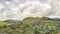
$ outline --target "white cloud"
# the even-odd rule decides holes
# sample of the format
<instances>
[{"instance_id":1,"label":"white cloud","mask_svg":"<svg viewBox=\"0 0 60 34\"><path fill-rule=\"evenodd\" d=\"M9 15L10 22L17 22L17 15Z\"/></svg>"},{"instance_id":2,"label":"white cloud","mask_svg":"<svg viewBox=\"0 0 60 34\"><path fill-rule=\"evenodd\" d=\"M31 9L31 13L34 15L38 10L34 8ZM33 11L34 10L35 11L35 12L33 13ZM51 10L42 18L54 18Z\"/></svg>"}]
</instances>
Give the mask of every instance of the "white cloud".
<instances>
[{"instance_id":1,"label":"white cloud","mask_svg":"<svg viewBox=\"0 0 60 34\"><path fill-rule=\"evenodd\" d=\"M5 19L12 19L12 20L21 20L27 17L32 16L32 17L43 17L43 16L47 16L47 17L55 17L56 18L56 17L59 18L59 16L56 15L60 15L60 10L59 9L60 9L60 4L57 2L57 0L56 1L54 0L54 2L53 3L51 3L52 0L46 0L46 1L42 2L40 0L27 0L27 1L25 1L23 0L23 1L22 0L17 0L16 1L14 0L13 1L11 0L11 1L5 1L5 3L0 3L0 10L1 12L3 11L1 9L5 9L3 13L0 13L0 20L5 20ZM53 6L53 10L52 10L52 5L55 5ZM23 3L24 1L25 3ZM18 4L16 4L17 2ZM55 7L57 7L55 8ZM55 11L57 11L55 12ZM2 2L3 2L3 1ZM22 1L22 2L21 1ZM56 3L55 2L56 2ZM5 5L4 4L5 4ZM57 5L56 5L57 4Z\"/></svg>"}]
</instances>

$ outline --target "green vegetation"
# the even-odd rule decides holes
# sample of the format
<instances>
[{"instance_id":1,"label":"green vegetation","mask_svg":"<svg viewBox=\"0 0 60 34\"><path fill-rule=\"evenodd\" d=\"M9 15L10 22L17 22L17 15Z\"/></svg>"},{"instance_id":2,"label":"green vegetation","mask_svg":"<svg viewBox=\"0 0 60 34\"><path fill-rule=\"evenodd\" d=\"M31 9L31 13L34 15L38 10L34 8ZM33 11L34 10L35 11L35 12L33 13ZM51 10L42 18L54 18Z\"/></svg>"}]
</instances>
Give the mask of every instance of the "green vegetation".
<instances>
[{"instance_id":1,"label":"green vegetation","mask_svg":"<svg viewBox=\"0 0 60 34\"><path fill-rule=\"evenodd\" d=\"M6 25L6 22L2 21L0 21L0 26L2 26Z\"/></svg>"},{"instance_id":2,"label":"green vegetation","mask_svg":"<svg viewBox=\"0 0 60 34\"><path fill-rule=\"evenodd\" d=\"M40 18L36 17L38 18L28 17L26 18L22 21L9 20L3 21L5 22L1 22L0 21L1 25L4 25L2 26L0 26L0 34L60 34L60 21L48 19L49 18ZM11 25L8 25L9 24Z\"/></svg>"}]
</instances>

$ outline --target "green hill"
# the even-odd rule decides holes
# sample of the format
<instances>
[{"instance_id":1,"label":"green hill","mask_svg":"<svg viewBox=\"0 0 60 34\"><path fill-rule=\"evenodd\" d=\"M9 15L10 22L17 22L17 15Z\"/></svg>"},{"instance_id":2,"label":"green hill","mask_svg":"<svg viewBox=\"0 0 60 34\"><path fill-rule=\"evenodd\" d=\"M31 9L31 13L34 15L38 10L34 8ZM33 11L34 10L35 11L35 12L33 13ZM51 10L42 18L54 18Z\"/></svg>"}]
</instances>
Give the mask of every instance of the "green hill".
<instances>
[{"instance_id":1,"label":"green hill","mask_svg":"<svg viewBox=\"0 0 60 34\"><path fill-rule=\"evenodd\" d=\"M24 20L20 21L12 20L0 21L0 34L60 34L60 21L53 19L47 18L45 17L41 18L35 17L37 18L30 17L25 18ZM9 24L11 25L6 25ZM1 26L2 25L4 26Z\"/></svg>"}]
</instances>

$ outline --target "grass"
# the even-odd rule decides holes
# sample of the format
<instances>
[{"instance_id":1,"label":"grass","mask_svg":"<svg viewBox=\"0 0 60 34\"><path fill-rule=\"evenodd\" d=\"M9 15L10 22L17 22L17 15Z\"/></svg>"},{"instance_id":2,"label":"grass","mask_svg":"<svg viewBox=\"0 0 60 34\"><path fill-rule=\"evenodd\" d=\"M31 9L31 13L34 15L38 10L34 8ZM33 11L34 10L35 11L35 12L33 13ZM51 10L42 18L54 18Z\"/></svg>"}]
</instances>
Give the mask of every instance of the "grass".
<instances>
[{"instance_id":1,"label":"grass","mask_svg":"<svg viewBox=\"0 0 60 34\"><path fill-rule=\"evenodd\" d=\"M0 26L6 25L6 22L2 21L0 21Z\"/></svg>"}]
</instances>

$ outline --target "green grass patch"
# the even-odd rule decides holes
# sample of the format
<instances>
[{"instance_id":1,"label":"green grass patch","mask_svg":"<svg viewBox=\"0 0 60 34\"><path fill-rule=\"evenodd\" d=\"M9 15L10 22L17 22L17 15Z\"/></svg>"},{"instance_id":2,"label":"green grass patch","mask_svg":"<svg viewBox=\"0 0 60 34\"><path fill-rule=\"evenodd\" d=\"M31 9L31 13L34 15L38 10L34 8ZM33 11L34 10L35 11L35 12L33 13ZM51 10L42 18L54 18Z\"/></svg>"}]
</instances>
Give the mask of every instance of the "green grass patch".
<instances>
[{"instance_id":1,"label":"green grass patch","mask_svg":"<svg viewBox=\"0 0 60 34\"><path fill-rule=\"evenodd\" d=\"M2 26L6 24L6 22L2 21L0 21L0 26Z\"/></svg>"}]
</instances>

